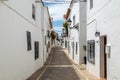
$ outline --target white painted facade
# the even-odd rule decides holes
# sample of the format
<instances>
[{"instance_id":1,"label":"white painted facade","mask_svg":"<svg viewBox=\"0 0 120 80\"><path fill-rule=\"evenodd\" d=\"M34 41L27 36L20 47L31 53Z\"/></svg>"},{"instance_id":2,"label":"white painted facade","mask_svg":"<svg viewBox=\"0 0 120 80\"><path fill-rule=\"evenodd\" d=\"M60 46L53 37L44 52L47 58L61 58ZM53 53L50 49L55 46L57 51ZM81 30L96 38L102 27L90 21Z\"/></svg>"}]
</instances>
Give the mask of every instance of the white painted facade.
<instances>
[{"instance_id":1,"label":"white painted facade","mask_svg":"<svg viewBox=\"0 0 120 80\"><path fill-rule=\"evenodd\" d=\"M101 43L100 38L100 36L101 36L106 35L107 39L107 44L110 44L111 48L111 50L110 54L107 54L107 80L120 80L120 61L119 63L120 57L120 53L119 55L120 51L119 49L120 47L120 42L119 44L120 38L119 36L120 32L120 27L119 29L120 21L119 23L120 19L120 9L119 11L120 7L120 1L118 0L93 0L93 7L90 11L90 0L87 0L87 6L88 4L87 11L87 40L95 40L95 64L91 64L90 62L87 62L87 70L91 72L93 74L99 78L101 78L100 71L105 68L102 68L103 65L104 67L104 65L100 63L100 57L101 59L100 54L101 56L100 51L100 44L101 46L100 41ZM100 32L100 34L101 35L96 37L95 34L96 31ZM103 74L104 76L104 73Z\"/></svg>"},{"instance_id":2,"label":"white painted facade","mask_svg":"<svg viewBox=\"0 0 120 80\"><path fill-rule=\"evenodd\" d=\"M79 64L79 31L77 29L73 28L71 29L69 28L69 38L70 44L69 42L70 46L70 55L73 60L78 64ZM79 24L79 2L75 3L74 2L74 0L73 1L73 2L72 2L70 7L71 9L70 15L69 18L70 18L72 22L70 26L69 27L74 27L78 22ZM76 44L77 42L77 46L76 48ZM77 52L76 50L77 47ZM74 19L73 20L73 18L74 18Z\"/></svg>"},{"instance_id":3,"label":"white painted facade","mask_svg":"<svg viewBox=\"0 0 120 80\"><path fill-rule=\"evenodd\" d=\"M44 61L46 61L50 52L51 48L52 48L51 43L51 41L50 34L53 29L52 26L52 20L49 13L48 7L44 7L44 27L42 28L44 28L43 32L44 30ZM49 34L48 36L48 32L49 30ZM49 47L48 49L46 48Z\"/></svg>"},{"instance_id":4,"label":"white painted facade","mask_svg":"<svg viewBox=\"0 0 120 80\"><path fill-rule=\"evenodd\" d=\"M43 41L43 47L44 45L43 49L44 47L43 53L43 57L44 59L43 60L45 64L47 57L47 53L46 49L48 48L46 48L47 42L47 29L49 25L49 16L47 10L48 12L47 7L43 7L43 14L44 18L41 20L43 20L43 24L44 24L42 28L43 35L42 33L43 37L42 35L43 39L42 43Z\"/></svg>"},{"instance_id":5,"label":"white painted facade","mask_svg":"<svg viewBox=\"0 0 120 80\"><path fill-rule=\"evenodd\" d=\"M83 64L87 62L84 61L84 57L86 57L86 49L85 51L86 45L86 36L87 38L86 34L86 30L87 16L86 11L87 9L86 2L84 2L84 0L83 1L81 0L79 2L80 9L79 7L80 10L78 11L80 12L79 15L79 21L80 19L79 27L80 25L79 30L79 41L80 53L79 57L80 56L79 62L80 60L79 64Z\"/></svg>"},{"instance_id":6,"label":"white painted facade","mask_svg":"<svg viewBox=\"0 0 120 80\"><path fill-rule=\"evenodd\" d=\"M43 66L43 53L42 38L42 34L41 30L43 26L42 25L43 21L42 23L44 17L40 15L42 15L42 10L43 4L41 3L36 3L35 0L10 0L6 1L3 1L5 2L0 1L0 40L0 62L0 80L25 80L37 70L41 67ZM36 61L34 58L34 43L35 41L39 41L39 57ZM26 31L32 32L31 33L31 40L32 50L28 51L27 50L27 42ZM36 19L35 21L32 17L32 4L35 5L36 11Z\"/></svg>"},{"instance_id":7,"label":"white painted facade","mask_svg":"<svg viewBox=\"0 0 120 80\"><path fill-rule=\"evenodd\" d=\"M86 52L83 47L84 46L86 45L86 2L78 2L80 1L74 2L76 0L73 0L73 1L70 6L71 10L69 17L71 19L72 23L72 24L69 26L73 28L71 29L69 29L69 35L70 39L69 37L70 43L70 50L71 58L75 60L74 61L78 64L84 64L84 57L86 56ZM78 27L76 30L75 26L79 26ZM74 41L74 46L73 44ZM76 45L77 43L77 47Z\"/></svg>"}]
</instances>

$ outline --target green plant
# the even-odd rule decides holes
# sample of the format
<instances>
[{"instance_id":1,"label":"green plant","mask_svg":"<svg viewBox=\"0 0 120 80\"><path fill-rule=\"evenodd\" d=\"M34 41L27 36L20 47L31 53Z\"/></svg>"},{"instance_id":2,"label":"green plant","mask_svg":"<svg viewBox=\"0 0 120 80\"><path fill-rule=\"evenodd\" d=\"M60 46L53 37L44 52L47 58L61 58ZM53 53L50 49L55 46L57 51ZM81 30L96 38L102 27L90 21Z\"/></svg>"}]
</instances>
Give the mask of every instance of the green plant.
<instances>
[{"instance_id":1,"label":"green plant","mask_svg":"<svg viewBox=\"0 0 120 80\"><path fill-rule=\"evenodd\" d=\"M63 22L63 27L64 27L66 31L66 35L68 36L68 23L66 21L64 24Z\"/></svg>"},{"instance_id":2,"label":"green plant","mask_svg":"<svg viewBox=\"0 0 120 80\"><path fill-rule=\"evenodd\" d=\"M51 38L53 41L56 37L56 35L55 31L51 31L51 35L50 33L51 37Z\"/></svg>"}]
</instances>

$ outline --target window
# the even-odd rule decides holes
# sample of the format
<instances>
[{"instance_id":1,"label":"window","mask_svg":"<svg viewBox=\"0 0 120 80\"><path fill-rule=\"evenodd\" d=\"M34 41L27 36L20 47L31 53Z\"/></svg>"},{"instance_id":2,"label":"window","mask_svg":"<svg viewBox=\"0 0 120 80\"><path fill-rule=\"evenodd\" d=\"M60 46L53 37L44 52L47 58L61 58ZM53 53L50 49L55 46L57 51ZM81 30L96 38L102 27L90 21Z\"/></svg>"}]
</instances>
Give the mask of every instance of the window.
<instances>
[{"instance_id":1,"label":"window","mask_svg":"<svg viewBox=\"0 0 120 80\"><path fill-rule=\"evenodd\" d=\"M47 53L49 51L49 47L47 43L46 50Z\"/></svg>"},{"instance_id":2,"label":"window","mask_svg":"<svg viewBox=\"0 0 120 80\"><path fill-rule=\"evenodd\" d=\"M75 14L73 17L73 27L75 24Z\"/></svg>"},{"instance_id":3,"label":"window","mask_svg":"<svg viewBox=\"0 0 120 80\"><path fill-rule=\"evenodd\" d=\"M50 32L51 31L47 30L47 37L50 38Z\"/></svg>"},{"instance_id":4,"label":"window","mask_svg":"<svg viewBox=\"0 0 120 80\"><path fill-rule=\"evenodd\" d=\"M76 43L76 53L77 55L77 51L78 45L76 41Z\"/></svg>"},{"instance_id":5,"label":"window","mask_svg":"<svg viewBox=\"0 0 120 80\"><path fill-rule=\"evenodd\" d=\"M87 42L87 53L88 61L94 64L95 62L95 40L90 40L88 41Z\"/></svg>"},{"instance_id":6,"label":"window","mask_svg":"<svg viewBox=\"0 0 120 80\"><path fill-rule=\"evenodd\" d=\"M39 42L37 41L36 40L34 44L35 52L35 60L39 58Z\"/></svg>"},{"instance_id":7,"label":"window","mask_svg":"<svg viewBox=\"0 0 120 80\"><path fill-rule=\"evenodd\" d=\"M73 54L73 60L74 58L74 41L72 42Z\"/></svg>"},{"instance_id":8,"label":"window","mask_svg":"<svg viewBox=\"0 0 120 80\"><path fill-rule=\"evenodd\" d=\"M50 48L50 41L48 41L48 48Z\"/></svg>"},{"instance_id":9,"label":"window","mask_svg":"<svg viewBox=\"0 0 120 80\"><path fill-rule=\"evenodd\" d=\"M90 11L93 7L93 0L90 0Z\"/></svg>"},{"instance_id":10,"label":"window","mask_svg":"<svg viewBox=\"0 0 120 80\"><path fill-rule=\"evenodd\" d=\"M28 51L32 49L31 44L31 34L28 30L26 33L27 37L27 49Z\"/></svg>"},{"instance_id":11,"label":"window","mask_svg":"<svg viewBox=\"0 0 120 80\"><path fill-rule=\"evenodd\" d=\"M45 35L45 46L47 42L46 37Z\"/></svg>"},{"instance_id":12,"label":"window","mask_svg":"<svg viewBox=\"0 0 120 80\"><path fill-rule=\"evenodd\" d=\"M68 40L68 51L70 51L70 43L69 45L70 42Z\"/></svg>"},{"instance_id":13,"label":"window","mask_svg":"<svg viewBox=\"0 0 120 80\"><path fill-rule=\"evenodd\" d=\"M32 17L35 21L36 17L35 14L36 12L35 7L36 6L32 5Z\"/></svg>"},{"instance_id":14,"label":"window","mask_svg":"<svg viewBox=\"0 0 120 80\"><path fill-rule=\"evenodd\" d=\"M65 46L67 49L67 41L65 41Z\"/></svg>"}]
</instances>

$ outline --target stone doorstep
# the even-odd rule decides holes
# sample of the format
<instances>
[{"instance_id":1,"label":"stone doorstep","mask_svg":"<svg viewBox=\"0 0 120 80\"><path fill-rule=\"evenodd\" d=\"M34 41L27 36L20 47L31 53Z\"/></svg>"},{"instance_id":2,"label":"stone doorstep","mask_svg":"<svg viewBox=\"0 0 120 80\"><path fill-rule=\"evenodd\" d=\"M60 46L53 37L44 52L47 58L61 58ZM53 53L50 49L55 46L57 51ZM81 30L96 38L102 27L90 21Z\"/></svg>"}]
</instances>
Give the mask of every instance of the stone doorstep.
<instances>
[{"instance_id":1,"label":"stone doorstep","mask_svg":"<svg viewBox=\"0 0 120 80\"><path fill-rule=\"evenodd\" d=\"M86 69L86 65L84 64L80 64L82 65L75 64L79 69L82 73L84 77L86 77L87 80L107 80L103 78L101 78L99 79L88 71Z\"/></svg>"}]
</instances>

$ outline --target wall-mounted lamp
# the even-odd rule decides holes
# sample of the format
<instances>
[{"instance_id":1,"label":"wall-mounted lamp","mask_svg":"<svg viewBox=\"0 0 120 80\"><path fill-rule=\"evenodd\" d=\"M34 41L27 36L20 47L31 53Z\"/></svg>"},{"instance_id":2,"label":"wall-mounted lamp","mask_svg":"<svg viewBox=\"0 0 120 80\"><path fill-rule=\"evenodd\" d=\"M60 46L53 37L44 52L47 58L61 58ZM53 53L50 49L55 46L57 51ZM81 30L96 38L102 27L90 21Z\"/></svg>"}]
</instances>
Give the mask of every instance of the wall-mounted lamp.
<instances>
[{"instance_id":1,"label":"wall-mounted lamp","mask_svg":"<svg viewBox=\"0 0 120 80\"><path fill-rule=\"evenodd\" d=\"M72 27L69 27L69 29L77 29L79 32L79 23L78 23Z\"/></svg>"},{"instance_id":2,"label":"wall-mounted lamp","mask_svg":"<svg viewBox=\"0 0 120 80\"><path fill-rule=\"evenodd\" d=\"M74 27L69 27L69 29L74 29Z\"/></svg>"},{"instance_id":3,"label":"wall-mounted lamp","mask_svg":"<svg viewBox=\"0 0 120 80\"><path fill-rule=\"evenodd\" d=\"M96 38L98 36L100 36L100 32L96 31L95 34Z\"/></svg>"},{"instance_id":4,"label":"wall-mounted lamp","mask_svg":"<svg viewBox=\"0 0 120 80\"><path fill-rule=\"evenodd\" d=\"M86 2L88 0L80 0L80 2Z\"/></svg>"},{"instance_id":5,"label":"wall-mounted lamp","mask_svg":"<svg viewBox=\"0 0 120 80\"><path fill-rule=\"evenodd\" d=\"M66 33L65 29L63 27L62 32L62 36L65 37L67 36Z\"/></svg>"},{"instance_id":6,"label":"wall-mounted lamp","mask_svg":"<svg viewBox=\"0 0 120 80\"><path fill-rule=\"evenodd\" d=\"M39 0L34 1L37 3L38 3L42 2Z\"/></svg>"},{"instance_id":7,"label":"wall-mounted lamp","mask_svg":"<svg viewBox=\"0 0 120 80\"><path fill-rule=\"evenodd\" d=\"M9 1L7 0L0 0L1 1Z\"/></svg>"},{"instance_id":8,"label":"wall-mounted lamp","mask_svg":"<svg viewBox=\"0 0 120 80\"><path fill-rule=\"evenodd\" d=\"M62 32L65 33L65 29L63 27Z\"/></svg>"},{"instance_id":9,"label":"wall-mounted lamp","mask_svg":"<svg viewBox=\"0 0 120 80\"><path fill-rule=\"evenodd\" d=\"M67 22L69 26L70 24L71 26L71 22L72 22L70 18L69 18Z\"/></svg>"}]
</instances>

